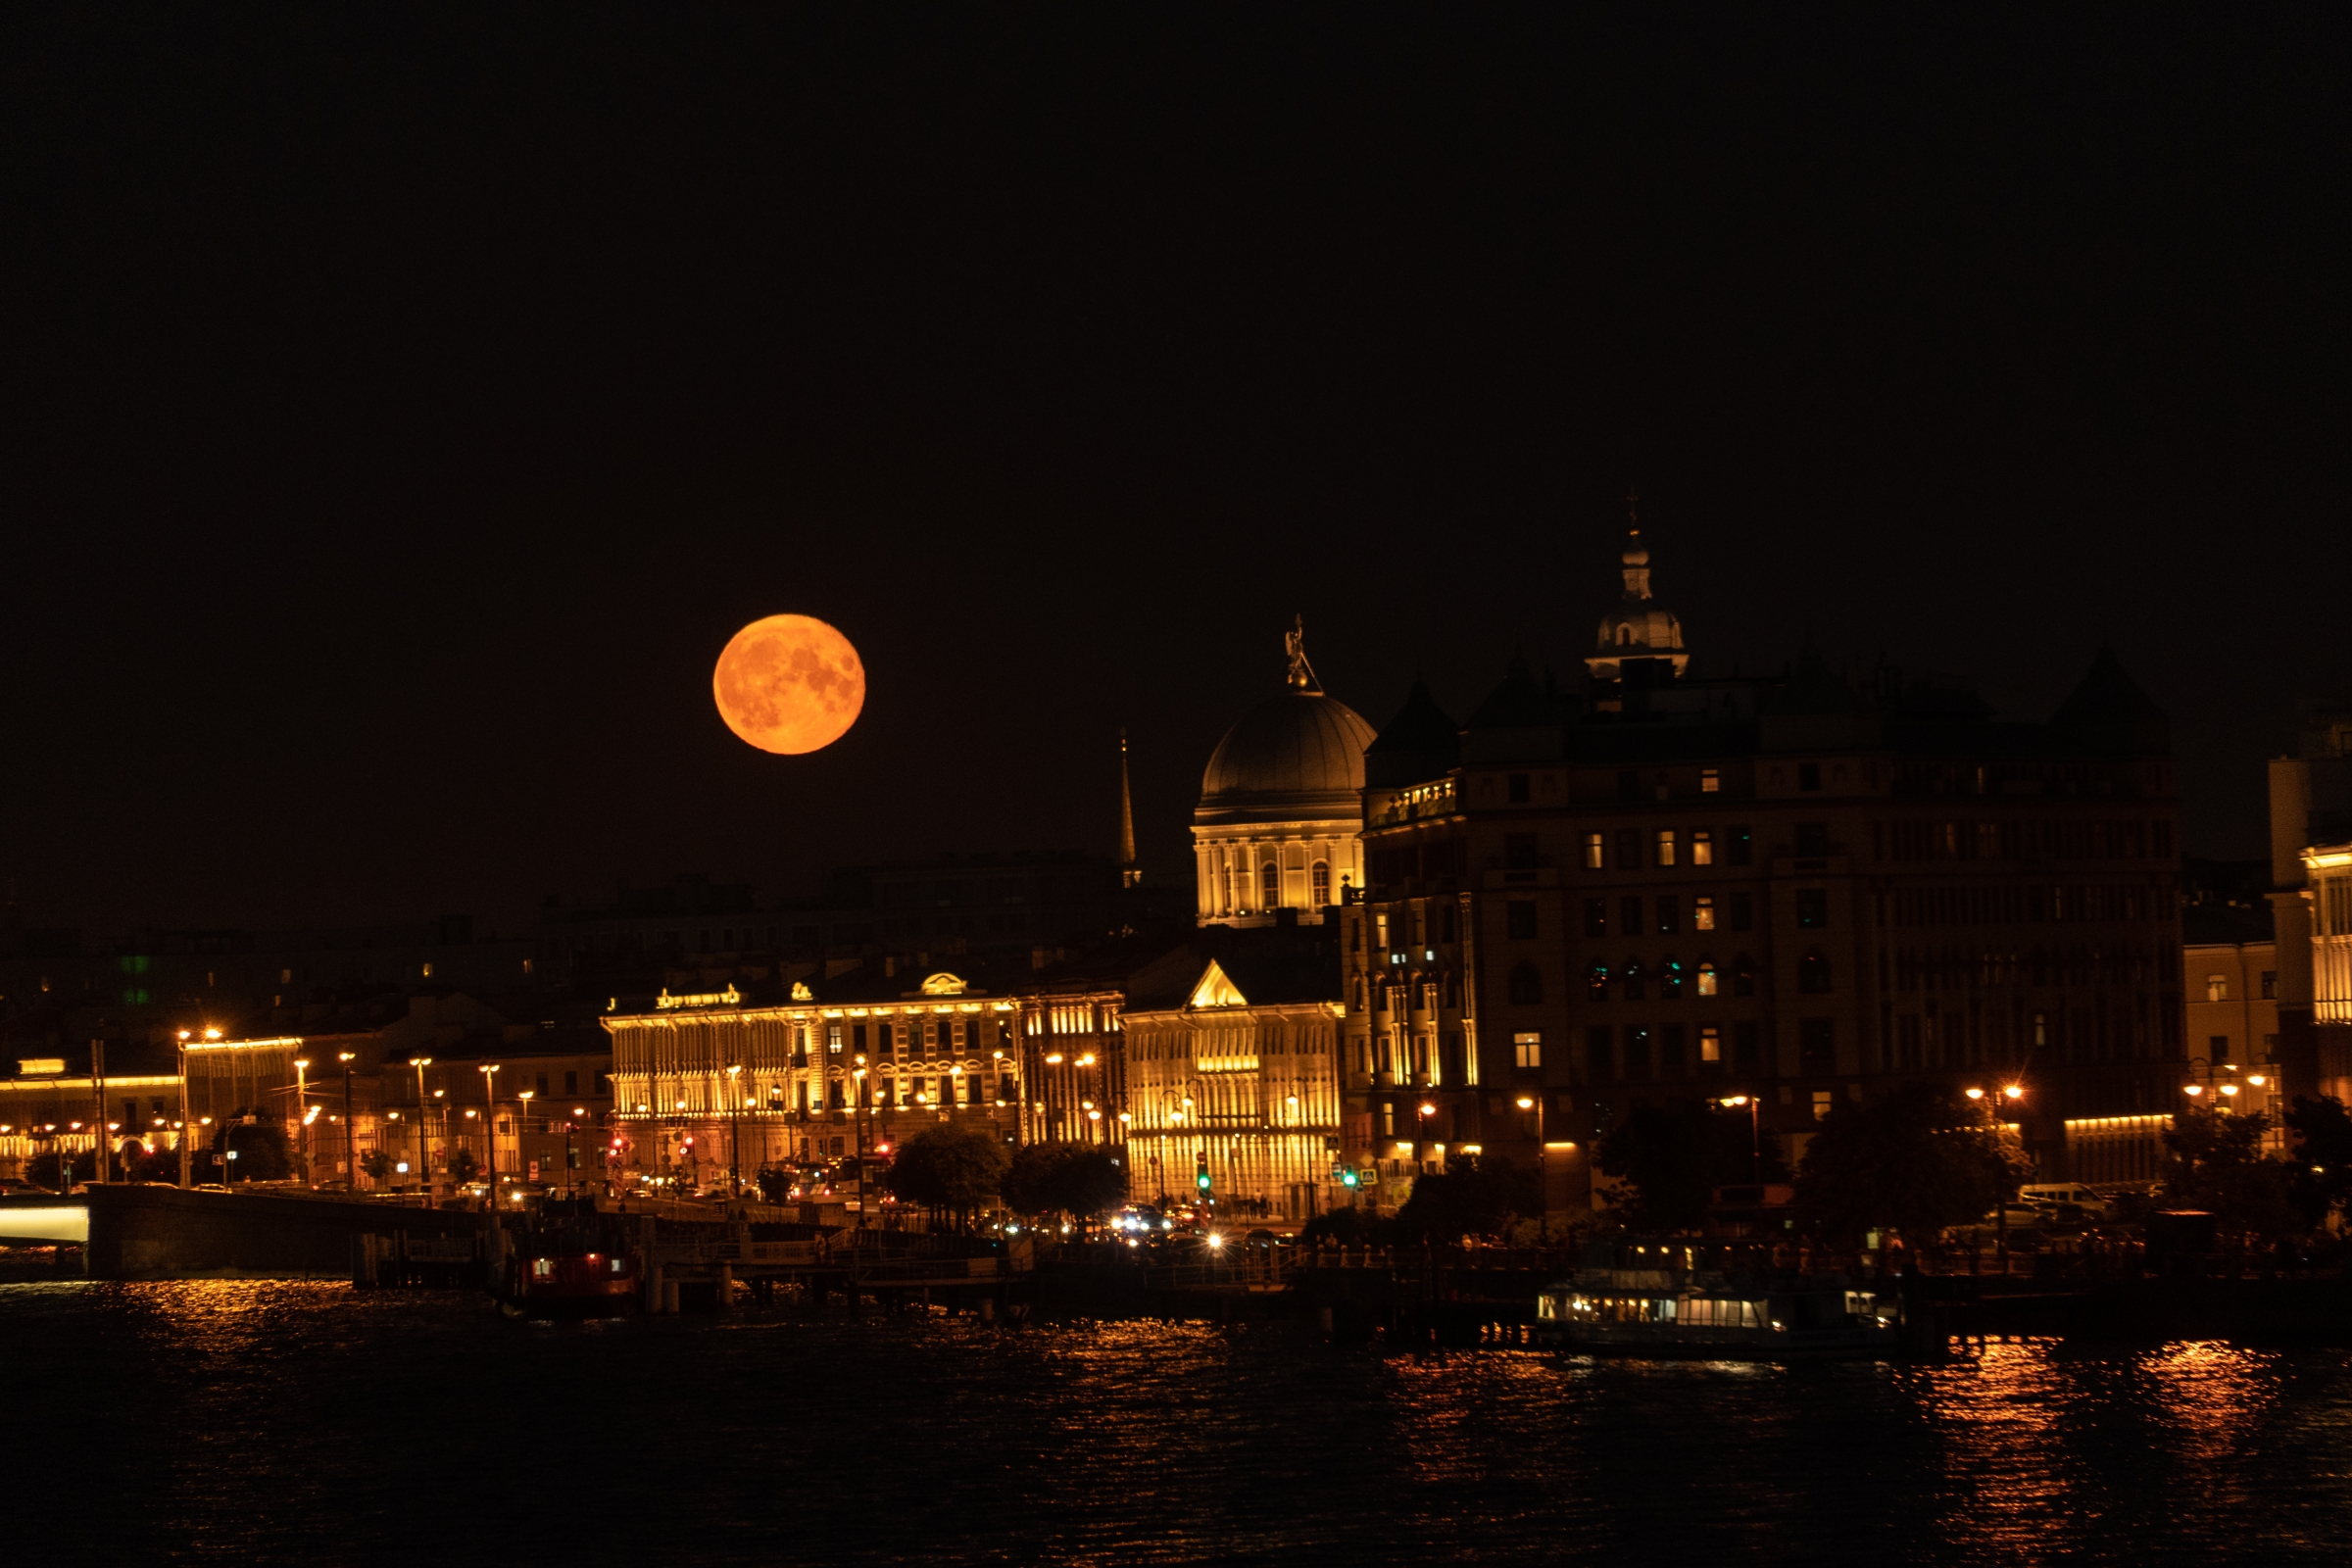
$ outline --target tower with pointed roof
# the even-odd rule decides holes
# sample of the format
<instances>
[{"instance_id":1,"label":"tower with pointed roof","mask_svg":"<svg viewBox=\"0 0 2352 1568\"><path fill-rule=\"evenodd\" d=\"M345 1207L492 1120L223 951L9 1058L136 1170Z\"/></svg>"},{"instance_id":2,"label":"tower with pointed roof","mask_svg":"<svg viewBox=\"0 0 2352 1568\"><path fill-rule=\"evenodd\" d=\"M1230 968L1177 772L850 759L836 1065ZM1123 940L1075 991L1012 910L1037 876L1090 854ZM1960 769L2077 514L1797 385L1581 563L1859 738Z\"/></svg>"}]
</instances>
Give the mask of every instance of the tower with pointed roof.
<instances>
[{"instance_id":1,"label":"tower with pointed roof","mask_svg":"<svg viewBox=\"0 0 2352 1568\"><path fill-rule=\"evenodd\" d=\"M1142 875L1137 859L1128 757L1128 737L1123 727L1119 733L1120 773L1119 874L1122 888L1132 888L1140 884Z\"/></svg>"},{"instance_id":2,"label":"tower with pointed roof","mask_svg":"<svg viewBox=\"0 0 2352 1568\"><path fill-rule=\"evenodd\" d=\"M1599 623L1594 654L1585 661L1594 682L1609 683L1630 680L1658 684L1683 677L1690 662L1678 617L1654 601L1650 585L1650 558L1637 522L1629 528L1627 545L1621 556L1624 588L1620 602Z\"/></svg>"}]
</instances>

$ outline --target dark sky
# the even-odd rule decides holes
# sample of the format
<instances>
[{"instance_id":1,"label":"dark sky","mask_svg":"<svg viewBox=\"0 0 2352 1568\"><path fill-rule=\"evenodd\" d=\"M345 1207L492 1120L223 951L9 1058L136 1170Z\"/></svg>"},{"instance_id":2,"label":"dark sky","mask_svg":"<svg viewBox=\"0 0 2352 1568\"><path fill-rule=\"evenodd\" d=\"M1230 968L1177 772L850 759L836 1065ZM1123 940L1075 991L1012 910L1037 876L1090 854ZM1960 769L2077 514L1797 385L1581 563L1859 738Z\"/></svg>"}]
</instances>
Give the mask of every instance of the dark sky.
<instances>
[{"instance_id":1,"label":"dark sky","mask_svg":"<svg viewBox=\"0 0 2352 1568\"><path fill-rule=\"evenodd\" d=\"M1834 655L1973 675L2006 714L2045 715L2107 639L2176 720L2192 851L2260 853L2262 758L2285 743L2292 697L2345 682L2348 24L2341 10L2231 7L2166 21L2116 9L1993 24L1949 11L1734 12L1137 8L636 11L122 6L0 13L0 199L7 368L0 869L31 923L289 925L470 910L490 919L692 869L785 890L830 861L1019 847L1111 847L1117 727L1132 730L1147 863L1180 879L1199 771L1226 722L1280 685L1282 629L1300 611L1326 685L1379 724L1420 665L1458 717L1493 685L1514 646L1570 670L1611 599L1626 487L1639 485L1661 591L1705 664L1776 668L1808 634ZM711 710L710 663L743 621L788 610L833 620L862 649L872 687L862 721L824 755L779 760L734 741Z\"/></svg>"}]
</instances>

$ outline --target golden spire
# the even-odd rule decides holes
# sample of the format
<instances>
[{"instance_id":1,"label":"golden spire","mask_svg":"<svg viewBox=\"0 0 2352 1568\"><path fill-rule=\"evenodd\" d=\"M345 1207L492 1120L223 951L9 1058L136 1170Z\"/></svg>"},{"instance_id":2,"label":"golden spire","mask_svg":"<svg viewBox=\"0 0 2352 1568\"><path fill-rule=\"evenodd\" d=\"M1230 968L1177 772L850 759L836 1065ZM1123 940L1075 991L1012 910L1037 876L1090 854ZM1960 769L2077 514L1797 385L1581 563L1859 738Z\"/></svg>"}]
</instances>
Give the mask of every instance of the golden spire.
<instances>
[{"instance_id":1,"label":"golden spire","mask_svg":"<svg viewBox=\"0 0 2352 1568\"><path fill-rule=\"evenodd\" d=\"M1122 888L1132 888L1140 883L1141 872L1137 860L1129 774L1127 734L1122 726L1119 735L1121 775L1120 799L1119 869Z\"/></svg>"}]
</instances>

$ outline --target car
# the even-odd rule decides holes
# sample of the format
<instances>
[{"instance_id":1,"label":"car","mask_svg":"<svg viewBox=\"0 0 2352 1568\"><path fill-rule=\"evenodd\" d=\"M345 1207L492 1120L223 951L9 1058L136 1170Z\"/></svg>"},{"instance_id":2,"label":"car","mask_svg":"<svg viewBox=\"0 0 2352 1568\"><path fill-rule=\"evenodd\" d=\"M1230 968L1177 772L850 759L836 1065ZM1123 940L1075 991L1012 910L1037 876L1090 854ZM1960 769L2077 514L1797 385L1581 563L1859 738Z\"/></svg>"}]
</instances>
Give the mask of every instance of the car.
<instances>
[{"instance_id":1,"label":"car","mask_svg":"<svg viewBox=\"0 0 2352 1568\"><path fill-rule=\"evenodd\" d=\"M2062 1204L2076 1205L2083 1214L2094 1221L2109 1218L2110 1210L2105 1199L2091 1188L2078 1183L2029 1184L2021 1188L2019 1194L2020 1201L2039 1207L2053 1209Z\"/></svg>"}]
</instances>

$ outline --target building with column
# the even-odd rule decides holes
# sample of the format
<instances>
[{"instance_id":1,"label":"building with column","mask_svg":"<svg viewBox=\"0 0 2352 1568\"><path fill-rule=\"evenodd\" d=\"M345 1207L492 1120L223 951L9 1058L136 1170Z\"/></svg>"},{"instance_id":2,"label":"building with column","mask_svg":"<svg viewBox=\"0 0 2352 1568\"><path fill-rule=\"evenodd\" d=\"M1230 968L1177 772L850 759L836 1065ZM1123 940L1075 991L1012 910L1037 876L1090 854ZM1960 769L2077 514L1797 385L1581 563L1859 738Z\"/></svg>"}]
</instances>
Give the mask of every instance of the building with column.
<instances>
[{"instance_id":1,"label":"building with column","mask_svg":"<svg viewBox=\"0 0 2352 1568\"><path fill-rule=\"evenodd\" d=\"M2286 1095L2334 1094L2343 1099L2352 1085L2352 992L2343 976L2329 977L2326 965L2343 952L2337 938L2352 929L2352 920L2328 913L2323 885L2340 886L2346 849L2352 846L2352 704L2308 702L2303 707L2295 756L2272 760L2269 770L2272 903L2277 959L2278 1066Z\"/></svg>"},{"instance_id":2,"label":"building with column","mask_svg":"<svg viewBox=\"0 0 2352 1568\"><path fill-rule=\"evenodd\" d=\"M1194 1198L1202 1173L1221 1211L1303 1219L1350 1200L1335 1174L1341 1159L1340 1004L1332 999L1337 966L1333 944L1254 931L1207 956L1180 999L1140 999L1123 1020L1132 1191L1140 1198Z\"/></svg>"},{"instance_id":3,"label":"building with column","mask_svg":"<svg viewBox=\"0 0 2352 1568\"><path fill-rule=\"evenodd\" d=\"M1252 708L1225 734L1209 760L1194 821L1199 923L1247 927L1275 925L1281 919L1319 925L1326 909L1362 885L1361 827L1364 748L1374 738L1369 725L1348 706L1326 695L1303 650L1302 627L1285 637L1289 661L1285 690Z\"/></svg>"},{"instance_id":4,"label":"building with column","mask_svg":"<svg viewBox=\"0 0 2352 1568\"><path fill-rule=\"evenodd\" d=\"M704 1188L739 1168L747 1179L763 1167L805 1167L882 1152L924 1128L950 1122L989 1127L1009 1143L1052 1141L1117 1143L1122 1135L1121 989L1041 974L1016 991L1000 976L888 968L796 983L770 997L736 991L662 996L609 1012L601 1021L612 1040L612 1117L624 1174Z\"/></svg>"},{"instance_id":5,"label":"building with column","mask_svg":"<svg viewBox=\"0 0 2352 1568\"><path fill-rule=\"evenodd\" d=\"M2049 1166L2062 1163L2067 1119L2169 1112L2183 1069L2176 794L2165 719L2105 651L2048 722L2000 721L1974 693L1878 667L1850 679L1810 648L1774 678L1694 675L1679 620L1653 601L1647 552L1637 533L1626 548L1621 604L1603 620L1580 689L1564 688L1518 660L1463 727L1449 761L1436 705L1419 692L1377 743L1365 795L1366 897L1344 911L1351 1156L1369 1158L1433 1123L1439 1141L1533 1158L1538 1142L1588 1144L1640 1102L1750 1096L1794 1155L1836 1104L1916 1077L2003 1096Z\"/></svg>"}]
</instances>

